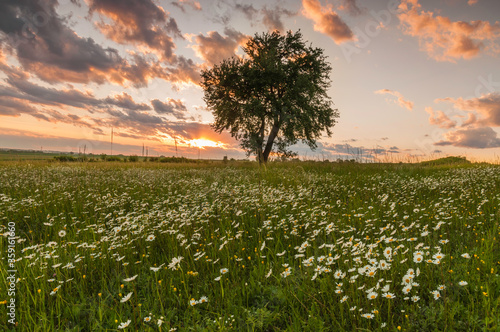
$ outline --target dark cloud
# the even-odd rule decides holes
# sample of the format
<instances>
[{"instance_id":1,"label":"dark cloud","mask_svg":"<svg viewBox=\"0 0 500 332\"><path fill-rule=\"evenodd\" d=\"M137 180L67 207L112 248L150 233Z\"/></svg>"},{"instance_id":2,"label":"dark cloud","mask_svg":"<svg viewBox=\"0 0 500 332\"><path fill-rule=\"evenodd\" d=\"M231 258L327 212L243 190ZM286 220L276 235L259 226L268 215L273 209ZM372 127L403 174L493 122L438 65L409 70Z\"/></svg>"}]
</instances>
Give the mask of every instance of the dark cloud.
<instances>
[{"instance_id":1,"label":"dark cloud","mask_svg":"<svg viewBox=\"0 0 500 332\"><path fill-rule=\"evenodd\" d=\"M253 5L249 4L236 4L234 8L239 11L243 13L247 18L248 20L253 21L255 17L259 12Z\"/></svg>"},{"instance_id":2,"label":"dark cloud","mask_svg":"<svg viewBox=\"0 0 500 332\"><path fill-rule=\"evenodd\" d=\"M68 82L83 83L95 82L99 84L110 82L123 85L146 86L150 79L156 77L168 79L168 71L158 63L136 54L132 56L134 64L121 57L116 49L100 46L91 38L83 38L76 34L68 25L68 19L59 15L56 11L57 1L53 0L42 1L26 0L0 2L0 13L7 13L8 18L0 20L0 36L3 47L16 56L23 68L43 80L50 83ZM176 31L172 21L168 31ZM160 10L157 15L162 15ZM156 40L152 35L151 40Z\"/></svg>"},{"instance_id":3,"label":"dark cloud","mask_svg":"<svg viewBox=\"0 0 500 332\"><path fill-rule=\"evenodd\" d=\"M140 104L136 103L130 95L124 92L121 94L110 97L107 97L104 101L109 104L115 105L122 108L135 111L138 110L151 110L151 107L146 104L142 103Z\"/></svg>"},{"instance_id":4,"label":"dark cloud","mask_svg":"<svg viewBox=\"0 0 500 332\"><path fill-rule=\"evenodd\" d=\"M98 27L105 36L114 41L121 44L132 44L146 46L160 55L161 59L173 63L175 60L174 52L175 46L172 36L183 38L175 20L167 15L164 9L157 5L151 0L123 0L119 1L111 0L89 0L89 13L92 14L96 12L112 21L111 25L103 20L97 23Z\"/></svg>"},{"instance_id":5,"label":"dark cloud","mask_svg":"<svg viewBox=\"0 0 500 332\"><path fill-rule=\"evenodd\" d=\"M38 119L49 121L49 118L42 113L37 109L31 106L29 102L25 100L23 100L0 94L0 116L11 116L15 117L20 116L24 114L30 115Z\"/></svg>"},{"instance_id":6,"label":"dark cloud","mask_svg":"<svg viewBox=\"0 0 500 332\"><path fill-rule=\"evenodd\" d=\"M284 25L282 21L282 17L285 16L291 17L290 16L296 15L296 13L280 7L276 7L271 9L266 6L262 10L263 17L262 21L267 28L271 31L277 30L281 32L285 31Z\"/></svg>"},{"instance_id":7,"label":"dark cloud","mask_svg":"<svg viewBox=\"0 0 500 332\"><path fill-rule=\"evenodd\" d=\"M84 93L78 90L70 89L58 90L54 88L48 88L32 83L25 79L10 77L5 80L10 84L12 88L0 87L0 95L8 95L12 97L28 100L33 103L36 103L48 105L66 105L84 109L100 105L102 102L95 98L93 94L89 92Z\"/></svg>"},{"instance_id":8,"label":"dark cloud","mask_svg":"<svg viewBox=\"0 0 500 332\"><path fill-rule=\"evenodd\" d=\"M481 127L479 128L471 128L449 132L445 134L445 140L435 143L435 145L442 146L452 146L470 148L477 148L481 149L488 148L495 148L500 147L500 138L497 137L497 133L490 127Z\"/></svg>"},{"instance_id":9,"label":"dark cloud","mask_svg":"<svg viewBox=\"0 0 500 332\"><path fill-rule=\"evenodd\" d=\"M167 102L163 102L157 99L153 99L151 102L155 111L160 114L171 115L178 119L185 120L187 115L187 109L181 100L177 100L169 98L168 97Z\"/></svg>"}]
</instances>

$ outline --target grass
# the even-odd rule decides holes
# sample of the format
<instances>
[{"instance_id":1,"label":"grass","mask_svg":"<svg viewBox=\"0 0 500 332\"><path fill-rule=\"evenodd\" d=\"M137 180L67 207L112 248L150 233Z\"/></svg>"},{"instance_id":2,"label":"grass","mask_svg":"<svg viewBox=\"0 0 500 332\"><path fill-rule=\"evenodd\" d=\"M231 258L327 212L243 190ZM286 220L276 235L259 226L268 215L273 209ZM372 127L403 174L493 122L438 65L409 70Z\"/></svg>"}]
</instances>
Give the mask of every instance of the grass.
<instances>
[{"instance_id":1,"label":"grass","mask_svg":"<svg viewBox=\"0 0 500 332\"><path fill-rule=\"evenodd\" d=\"M253 163L205 164L113 163L50 163L40 162L0 163L0 246L3 253L8 251L9 222L15 222L16 244L16 319L22 331L115 331L126 325L125 330L158 331L377 331L498 331L500 327L500 251L499 240L500 170L498 166L469 164L458 166L291 163L276 163L260 169ZM0 288L0 331L14 328L7 321L8 288L6 255L2 255Z\"/></svg>"}]
</instances>

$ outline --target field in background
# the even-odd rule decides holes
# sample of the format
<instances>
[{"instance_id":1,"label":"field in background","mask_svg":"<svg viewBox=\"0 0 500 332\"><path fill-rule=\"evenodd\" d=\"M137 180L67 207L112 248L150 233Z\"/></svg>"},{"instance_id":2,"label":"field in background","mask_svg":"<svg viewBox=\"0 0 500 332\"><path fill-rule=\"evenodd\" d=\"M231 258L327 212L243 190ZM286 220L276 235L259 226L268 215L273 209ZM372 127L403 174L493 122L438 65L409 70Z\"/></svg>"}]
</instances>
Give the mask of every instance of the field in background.
<instances>
[{"instance_id":1,"label":"field in background","mask_svg":"<svg viewBox=\"0 0 500 332\"><path fill-rule=\"evenodd\" d=\"M397 331L455 330L460 331L497 331L500 327L500 228L500 167L493 165L456 164L394 165L344 163L278 163L259 168L256 163L242 162L203 164L123 163L69 163L35 161L0 164L0 249L7 252L7 222L14 221L17 238L16 251L16 321L27 331L95 331L99 330L186 331L338 331L366 330ZM11 328L6 321L8 293L6 256L2 255L0 290L0 330Z\"/></svg>"}]
</instances>

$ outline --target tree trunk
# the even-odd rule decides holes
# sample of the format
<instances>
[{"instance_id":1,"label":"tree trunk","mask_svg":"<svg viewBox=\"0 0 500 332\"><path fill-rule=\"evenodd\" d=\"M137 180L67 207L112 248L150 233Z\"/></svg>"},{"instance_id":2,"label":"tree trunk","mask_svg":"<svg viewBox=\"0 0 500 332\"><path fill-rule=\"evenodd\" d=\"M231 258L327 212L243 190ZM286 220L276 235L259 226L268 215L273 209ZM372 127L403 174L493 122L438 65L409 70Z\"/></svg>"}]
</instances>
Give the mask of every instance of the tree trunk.
<instances>
[{"instance_id":1,"label":"tree trunk","mask_svg":"<svg viewBox=\"0 0 500 332\"><path fill-rule=\"evenodd\" d=\"M267 161L268 160L264 160L263 151L262 145L263 145L265 130L265 118L263 118L262 121L257 140L257 149L256 154L257 152L257 158L260 164Z\"/></svg>"},{"instance_id":2,"label":"tree trunk","mask_svg":"<svg viewBox=\"0 0 500 332\"><path fill-rule=\"evenodd\" d=\"M277 122L275 122L269 135L263 154L263 157L264 163L267 163L269 155L272 150L272 147L275 139L279 131L279 123Z\"/></svg>"}]
</instances>

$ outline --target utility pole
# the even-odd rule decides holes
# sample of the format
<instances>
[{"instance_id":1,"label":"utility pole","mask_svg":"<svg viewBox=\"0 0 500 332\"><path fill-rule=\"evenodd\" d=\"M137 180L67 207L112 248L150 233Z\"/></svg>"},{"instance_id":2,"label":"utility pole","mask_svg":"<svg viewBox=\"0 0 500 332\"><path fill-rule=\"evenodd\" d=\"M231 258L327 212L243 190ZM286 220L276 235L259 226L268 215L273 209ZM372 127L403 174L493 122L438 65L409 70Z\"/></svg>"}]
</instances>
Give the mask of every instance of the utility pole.
<instances>
[{"instance_id":1,"label":"utility pole","mask_svg":"<svg viewBox=\"0 0 500 332\"><path fill-rule=\"evenodd\" d=\"M144 157L145 147L143 142L142 153L142 157Z\"/></svg>"},{"instance_id":2,"label":"utility pole","mask_svg":"<svg viewBox=\"0 0 500 332\"><path fill-rule=\"evenodd\" d=\"M111 157L113 154L113 129L112 127L111 134Z\"/></svg>"},{"instance_id":3,"label":"utility pole","mask_svg":"<svg viewBox=\"0 0 500 332\"><path fill-rule=\"evenodd\" d=\"M176 157L178 157L177 141L177 139L175 136L174 139L175 143Z\"/></svg>"}]
</instances>

